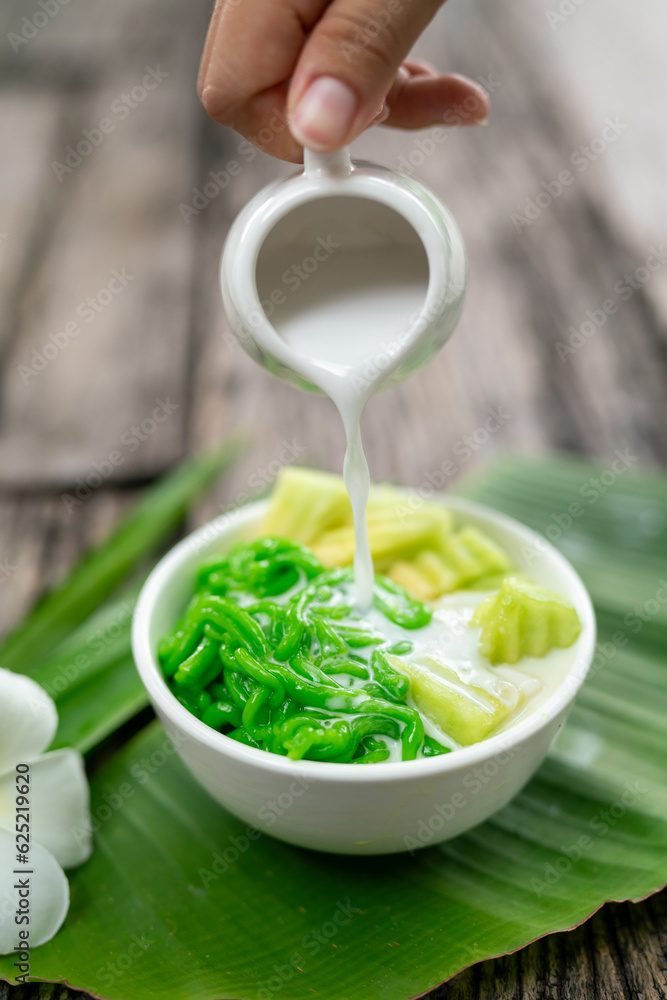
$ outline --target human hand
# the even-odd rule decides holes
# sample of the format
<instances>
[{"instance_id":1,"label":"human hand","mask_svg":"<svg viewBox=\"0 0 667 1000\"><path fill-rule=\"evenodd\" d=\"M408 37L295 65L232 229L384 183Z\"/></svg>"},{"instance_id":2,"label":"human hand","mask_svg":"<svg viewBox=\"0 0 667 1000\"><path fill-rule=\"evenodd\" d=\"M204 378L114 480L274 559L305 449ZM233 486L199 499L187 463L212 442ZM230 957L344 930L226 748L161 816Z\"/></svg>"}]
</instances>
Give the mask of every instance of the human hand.
<instances>
[{"instance_id":1,"label":"human hand","mask_svg":"<svg viewBox=\"0 0 667 1000\"><path fill-rule=\"evenodd\" d=\"M304 146L317 151L331 151L344 146L375 121L409 130L440 124L457 126L480 124L487 118L488 101L483 89L469 79L456 75L440 75L426 64L404 58L445 0L217 0L203 54L198 84L201 101L211 118L236 130L270 154L284 160L301 163Z\"/></svg>"}]
</instances>

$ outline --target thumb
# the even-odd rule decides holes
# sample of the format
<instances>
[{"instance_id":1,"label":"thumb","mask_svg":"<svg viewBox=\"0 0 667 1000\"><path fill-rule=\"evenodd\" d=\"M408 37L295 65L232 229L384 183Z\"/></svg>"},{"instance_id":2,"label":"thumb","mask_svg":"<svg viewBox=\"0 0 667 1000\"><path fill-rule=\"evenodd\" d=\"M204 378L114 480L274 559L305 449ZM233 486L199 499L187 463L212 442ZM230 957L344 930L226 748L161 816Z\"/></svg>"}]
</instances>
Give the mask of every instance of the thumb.
<instances>
[{"instance_id":1,"label":"thumb","mask_svg":"<svg viewBox=\"0 0 667 1000\"><path fill-rule=\"evenodd\" d=\"M311 33L302 51L290 84L287 106L292 134L300 144L314 150L326 151L338 148L350 142L377 117L406 55L445 0L386 0L382 6L375 0L333 0Z\"/></svg>"}]
</instances>

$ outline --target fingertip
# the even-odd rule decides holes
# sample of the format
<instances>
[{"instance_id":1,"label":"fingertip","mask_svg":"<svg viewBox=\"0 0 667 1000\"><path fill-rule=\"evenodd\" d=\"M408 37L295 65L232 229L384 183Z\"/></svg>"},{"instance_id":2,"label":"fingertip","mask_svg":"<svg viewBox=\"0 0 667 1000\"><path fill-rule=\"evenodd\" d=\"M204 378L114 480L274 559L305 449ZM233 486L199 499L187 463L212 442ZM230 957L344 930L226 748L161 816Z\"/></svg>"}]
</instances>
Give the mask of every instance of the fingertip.
<instances>
[{"instance_id":1,"label":"fingertip","mask_svg":"<svg viewBox=\"0 0 667 1000\"><path fill-rule=\"evenodd\" d=\"M391 110L388 104L385 101L381 106L377 114L371 123L379 125L385 123L390 116Z\"/></svg>"},{"instance_id":2,"label":"fingertip","mask_svg":"<svg viewBox=\"0 0 667 1000\"><path fill-rule=\"evenodd\" d=\"M408 76L401 70L387 96L387 101L392 111L387 123L393 127L416 129L440 125L451 127L464 127L485 123L488 117L489 103L485 91L474 82L464 77L450 74L434 77Z\"/></svg>"},{"instance_id":3,"label":"fingertip","mask_svg":"<svg viewBox=\"0 0 667 1000\"><path fill-rule=\"evenodd\" d=\"M198 84L198 92L201 104L208 115L214 120L221 124L229 125L230 123L227 118L228 104L225 93L218 87L206 82L205 77L202 82Z\"/></svg>"},{"instance_id":4,"label":"fingertip","mask_svg":"<svg viewBox=\"0 0 667 1000\"><path fill-rule=\"evenodd\" d=\"M312 80L299 99L289 120L290 130L296 141L306 148L318 151L328 151L340 147L348 136L356 118L359 103L357 96L351 88L338 78L331 76L321 76Z\"/></svg>"},{"instance_id":5,"label":"fingertip","mask_svg":"<svg viewBox=\"0 0 667 1000\"><path fill-rule=\"evenodd\" d=\"M484 88L474 80L459 74L450 74L450 78L457 81L464 93L460 101L462 107L460 124L479 125L484 125L488 123L489 105L489 98Z\"/></svg>"}]
</instances>

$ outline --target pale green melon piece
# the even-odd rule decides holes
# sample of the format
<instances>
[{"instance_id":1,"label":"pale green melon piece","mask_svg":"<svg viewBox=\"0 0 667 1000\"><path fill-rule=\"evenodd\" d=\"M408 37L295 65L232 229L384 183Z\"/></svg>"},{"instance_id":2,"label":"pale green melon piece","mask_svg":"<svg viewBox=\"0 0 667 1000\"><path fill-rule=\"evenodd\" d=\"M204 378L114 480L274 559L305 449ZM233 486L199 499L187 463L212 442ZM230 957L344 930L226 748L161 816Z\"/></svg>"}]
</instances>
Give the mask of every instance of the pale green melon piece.
<instances>
[{"instance_id":1,"label":"pale green melon piece","mask_svg":"<svg viewBox=\"0 0 667 1000\"><path fill-rule=\"evenodd\" d=\"M278 536L309 545L324 532L343 524L351 513L350 502L341 476L291 465L281 470L272 494L270 506L264 518L261 530L261 534Z\"/></svg>"},{"instance_id":2,"label":"pale green melon piece","mask_svg":"<svg viewBox=\"0 0 667 1000\"><path fill-rule=\"evenodd\" d=\"M439 552L444 562L456 575L455 589L478 579L485 575L511 569L512 564L508 556L487 536L481 530L468 525L457 532L442 538Z\"/></svg>"},{"instance_id":3,"label":"pale green melon piece","mask_svg":"<svg viewBox=\"0 0 667 1000\"><path fill-rule=\"evenodd\" d=\"M428 511L422 510L402 520L391 513L379 511L367 517L369 542L376 572L385 572L398 560L412 557L422 548L432 542L441 524ZM312 549L325 566L350 565L353 560L355 544L354 529L352 525L346 525L326 532L312 542Z\"/></svg>"},{"instance_id":4,"label":"pale green melon piece","mask_svg":"<svg viewBox=\"0 0 667 1000\"><path fill-rule=\"evenodd\" d=\"M470 622L470 626L481 626L480 653L492 662L514 664L524 656L543 657L554 647L567 648L575 642L582 629L576 610L567 600L555 592L516 576L510 576L504 580L497 594L492 595L478 606Z\"/></svg>"},{"instance_id":5,"label":"pale green melon piece","mask_svg":"<svg viewBox=\"0 0 667 1000\"><path fill-rule=\"evenodd\" d=\"M513 568L510 558L492 539L479 529L473 526L463 527L458 536L467 548L469 555L476 560L475 573L472 580L487 574L503 572Z\"/></svg>"},{"instance_id":6,"label":"pale green melon piece","mask_svg":"<svg viewBox=\"0 0 667 1000\"><path fill-rule=\"evenodd\" d=\"M422 601L430 601L435 599L439 593L438 589L420 566L421 554L414 561L398 560L393 563L388 573L389 578L403 586L412 597Z\"/></svg>"},{"instance_id":7,"label":"pale green melon piece","mask_svg":"<svg viewBox=\"0 0 667 1000\"><path fill-rule=\"evenodd\" d=\"M487 592L498 590L508 575L513 574L513 570L506 570L501 572L494 572L486 574L462 584L459 589L471 591Z\"/></svg>"},{"instance_id":8,"label":"pale green melon piece","mask_svg":"<svg viewBox=\"0 0 667 1000\"><path fill-rule=\"evenodd\" d=\"M459 743L465 746L478 742L491 734L508 716L510 709L487 691L480 688L464 684L455 672L445 665L426 657L418 664L397 656L389 656L392 665L410 678L410 694L419 712Z\"/></svg>"},{"instance_id":9,"label":"pale green melon piece","mask_svg":"<svg viewBox=\"0 0 667 1000\"><path fill-rule=\"evenodd\" d=\"M458 588L460 581L460 571L444 560L440 552L433 549L429 549L419 553L415 560L415 564L418 569L431 584L433 589L433 598L452 591Z\"/></svg>"},{"instance_id":10,"label":"pale green melon piece","mask_svg":"<svg viewBox=\"0 0 667 1000\"><path fill-rule=\"evenodd\" d=\"M497 574L509 572L513 568L510 559L502 549L479 529L469 526L457 532L438 531L434 546L424 549L415 556L412 565L422 583L422 589L429 592L429 600L464 587L470 587L490 576L497 578ZM404 585L414 596L418 596L404 580L410 576L406 567L399 567L400 579L390 570L390 575Z\"/></svg>"}]
</instances>

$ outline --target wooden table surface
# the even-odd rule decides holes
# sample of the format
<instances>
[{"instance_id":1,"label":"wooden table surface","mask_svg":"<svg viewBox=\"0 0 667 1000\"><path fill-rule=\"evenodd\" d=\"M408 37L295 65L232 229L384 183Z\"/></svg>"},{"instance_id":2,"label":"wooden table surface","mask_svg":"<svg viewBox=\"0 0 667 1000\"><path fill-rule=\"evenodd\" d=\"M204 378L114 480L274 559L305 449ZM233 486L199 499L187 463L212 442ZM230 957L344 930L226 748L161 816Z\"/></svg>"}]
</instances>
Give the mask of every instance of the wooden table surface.
<instances>
[{"instance_id":1,"label":"wooden table surface","mask_svg":"<svg viewBox=\"0 0 667 1000\"><path fill-rule=\"evenodd\" d=\"M207 0L72 0L34 32L22 19L34 9L20 0L3 0L0 23L0 629L11 625L87 544L101 538L141 485L191 452L239 430L252 444L214 497L197 511L197 521L252 494L282 461L300 460L338 471L342 467L342 431L328 401L300 393L267 376L232 343L221 306L216 273L221 245L233 215L264 182L292 169L259 154L250 163L236 135L209 122L197 103L194 82L210 4ZM667 84L664 0L645 0L640 9L617 0L460 2L446 5L418 47L436 66L477 76L493 94L489 128L453 131L439 144L429 134L375 129L356 143L355 154L413 171L441 195L460 222L470 257L470 289L464 319L446 351L412 380L372 401L364 423L373 477L416 485L453 457L458 476L504 451L539 452L556 447L609 459L626 448L644 465L667 465L667 247L667 143L663 107ZM665 895L634 905L609 905L580 929L541 940L515 956L480 964L431 995L450 1000L530 998L666 998ZM184 211L202 185L236 159L243 169L194 214ZM464 460L458 443L481 427L490 410L503 412L502 427ZM0 988L0 998L64 998L76 995L61 987ZM68 149L91 137L90 150L78 160Z\"/></svg>"}]
</instances>

